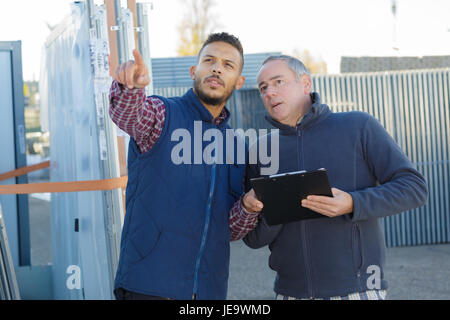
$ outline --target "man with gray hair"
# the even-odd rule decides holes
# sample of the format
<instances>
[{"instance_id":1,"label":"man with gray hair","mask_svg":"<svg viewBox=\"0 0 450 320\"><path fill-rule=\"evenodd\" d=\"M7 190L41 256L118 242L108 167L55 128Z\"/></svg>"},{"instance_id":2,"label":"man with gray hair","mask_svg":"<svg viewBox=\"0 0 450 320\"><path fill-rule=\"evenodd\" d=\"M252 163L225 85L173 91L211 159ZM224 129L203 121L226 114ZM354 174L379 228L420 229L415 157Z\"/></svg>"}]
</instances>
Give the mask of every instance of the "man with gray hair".
<instances>
[{"instance_id":1,"label":"man with gray hair","mask_svg":"<svg viewBox=\"0 0 450 320\"><path fill-rule=\"evenodd\" d=\"M333 197L309 196L298 204L323 215L323 218L302 220L273 226L267 224L263 215L258 215L263 205L251 190L243 196L239 209L253 214L257 226L244 237L244 242L251 248L259 248L268 245L271 252L268 266L277 272L274 288L277 299L385 299L388 284L384 278L385 250L384 237L379 219L421 206L426 202L428 192L424 178L378 121L369 114L357 111L333 113L327 105L321 103L318 92L312 92L312 82L310 74L301 61L289 56L271 56L262 64L257 80L261 97L269 114L266 118L271 124L279 129L279 173L326 168L332 188ZM247 167L246 179L248 192L250 178L262 176L260 161Z\"/></svg>"}]
</instances>

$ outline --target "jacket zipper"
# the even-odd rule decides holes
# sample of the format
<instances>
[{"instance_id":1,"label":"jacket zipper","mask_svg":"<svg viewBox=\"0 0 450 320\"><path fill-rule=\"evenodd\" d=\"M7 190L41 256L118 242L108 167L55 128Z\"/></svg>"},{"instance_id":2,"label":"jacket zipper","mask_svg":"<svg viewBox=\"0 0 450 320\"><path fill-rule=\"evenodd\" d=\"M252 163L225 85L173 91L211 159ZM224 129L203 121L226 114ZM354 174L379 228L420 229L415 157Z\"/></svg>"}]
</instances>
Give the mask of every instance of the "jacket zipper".
<instances>
[{"instance_id":1,"label":"jacket zipper","mask_svg":"<svg viewBox=\"0 0 450 320\"><path fill-rule=\"evenodd\" d=\"M307 292L308 290L309 299L313 299L314 298L314 294L312 282L312 278L310 264L308 263L309 259L309 255L307 241L306 231L306 227L307 221L305 220L300 223L302 223L302 227L303 241L302 240L304 254L305 266L307 282Z\"/></svg>"},{"instance_id":2,"label":"jacket zipper","mask_svg":"<svg viewBox=\"0 0 450 320\"><path fill-rule=\"evenodd\" d=\"M297 143L297 156L298 170L303 170L303 168L301 168L300 161L299 146L299 142L301 135L301 133L299 129L297 129L296 139Z\"/></svg>"},{"instance_id":3,"label":"jacket zipper","mask_svg":"<svg viewBox=\"0 0 450 320\"><path fill-rule=\"evenodd\" d=\"M314 295L312 282L311 275L311 269L309 263L308 264L309 258L306 233L306 227L307 221L301 221L302 231L302 242L305 260L305 264L307 288L309 299L313 299ZM299 150L299 142L301 135L301 130L298 128L299 124L297 127L297 152L298 166L298 170L302 170L301 161Z\"/></svg>"},{"instance_id":4,"label":"jacket zipper","mask_svg":"<svg viewBox=\"0 0 450 320\"><path fill-rule=\"evenodd\" d=\"M214 161L211 170L210 188L209 192L209 196L207 204L206 211L205 223L200 247L196 262L194 274L194 285L193 290L192 301L196 299L198 287L198 276L201 259L203 254L206 242L207 235L209 227L211 212L212 199L214 194L216 173L216 161Z\"/></svg>"},{"instance_id":5,"label":"jacket zipper","mask_svg":"<svg viewBox=\"0 0 450 320\"><path fill-rule=\"evenodd\" d=\"M361 278L361 270L364 262L363 259L362 247L361 238L361 234L360 227L358 223L355 223L355 241L357 245L358 252L355 252L359 255L360 259L360 263L358 267L357 265L357 277L359 281L361 281L360 276Z\"/></svg>"}]
</instances>

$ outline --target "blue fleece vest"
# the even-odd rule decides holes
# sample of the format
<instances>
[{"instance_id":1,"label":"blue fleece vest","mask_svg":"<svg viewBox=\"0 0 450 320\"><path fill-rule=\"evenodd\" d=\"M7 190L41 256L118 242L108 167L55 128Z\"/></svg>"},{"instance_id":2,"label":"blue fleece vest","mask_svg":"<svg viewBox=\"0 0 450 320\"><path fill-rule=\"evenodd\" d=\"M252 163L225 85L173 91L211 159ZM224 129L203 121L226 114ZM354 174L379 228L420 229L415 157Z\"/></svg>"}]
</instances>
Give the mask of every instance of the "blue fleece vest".
<instances>
[{"instance_id":1,"label":"blue fleece vest","mask_svg":"<svg viewBox=\"0 0 450 320\"><path fill-rule=\"evenodd\" d=\"M150 151L144 154L139 153L135 141L131 138L128 159L128 171L129 177L126 193L126 214L122 233L120 257L115 284L115 288L121 287L134 292L176 299L192 299L194 294L197 299L226 299L229 268L229 211L242 192L242 184L245 166L236 164L236 151L227 162L226 143L226 129L231 129L227 123L229 117L218 126L212 123L212 116L191 89L183 96L174 98L157 97L165 102L166 110L165 123L162 134ZM220 139L202 139L203 135L208 129L218 129L222 134L223 152L211 152L215 140L219 146ZM208 158L194 153L200 145L205 154L214 155L219 160L207 165ZM180 132L189 132L192 139L188 141L181 137ZM185 163L174 163L174 156L183 159ZM237 147L237 138L233 137L234 142L235 152ZM180 143L189 146L181 150Z\"/></svg>"}]
</instances>

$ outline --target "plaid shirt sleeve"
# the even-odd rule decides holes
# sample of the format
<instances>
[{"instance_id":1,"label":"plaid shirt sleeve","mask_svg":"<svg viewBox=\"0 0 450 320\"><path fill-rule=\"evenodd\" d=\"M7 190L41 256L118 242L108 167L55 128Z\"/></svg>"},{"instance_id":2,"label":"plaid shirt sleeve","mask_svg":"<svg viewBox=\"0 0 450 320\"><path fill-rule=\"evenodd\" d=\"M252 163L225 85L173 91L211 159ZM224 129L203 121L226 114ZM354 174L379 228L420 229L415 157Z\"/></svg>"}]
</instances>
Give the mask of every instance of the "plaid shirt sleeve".
<instances>
[{"instance_id":1,"label":"plaid shirt sleeve","mask_svg":"<svg viewBox=\"0 0 450 320\"><path fill-rule=\"evenodd\" d=\"M251 213L247 211L244 207L242 203L242 196L234 205L230 211L229 218L230 233L231 237L231 241L239 240L243 238L246 234L255 228L258 223L259 212Z\"/></svg>"},{"instance_id":2,"label":"plaid shirt sleeve","mask_svg":"<svg viewBox=\"0 0 450 320\"><path fill-rule=\"evenodd\" d=\"M163 101L155 97L147 97L144 89L130 89L114 80L111 87L110 94L110 106L109 113L114 123L121 129L134 138L141 154L149 151L161 135L164 126L166 110Z\"/></svg>"}]
</instances>

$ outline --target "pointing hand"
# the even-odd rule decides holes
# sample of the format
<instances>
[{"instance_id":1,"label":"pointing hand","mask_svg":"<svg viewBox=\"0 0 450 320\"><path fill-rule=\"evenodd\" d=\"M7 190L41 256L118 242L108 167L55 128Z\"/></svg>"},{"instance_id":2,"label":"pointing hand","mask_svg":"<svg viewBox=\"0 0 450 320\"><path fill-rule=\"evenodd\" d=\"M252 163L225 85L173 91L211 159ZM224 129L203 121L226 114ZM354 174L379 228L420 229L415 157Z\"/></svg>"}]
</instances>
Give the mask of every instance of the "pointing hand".
<instances>
[{"instance_id":1,"label":"pointing hand","mask_svg":"<svg viewBox=\"0 0 450 320\"><path fill-rule=\"evenodd\" d=\"M117 67L114 78L120 83L130 89L137 88L144 88L150 83L150 79L147 66L146 66L142 57L138 50L133 50L134 61L132 60L124 63Z\"/></svg>"}]
</instances>

